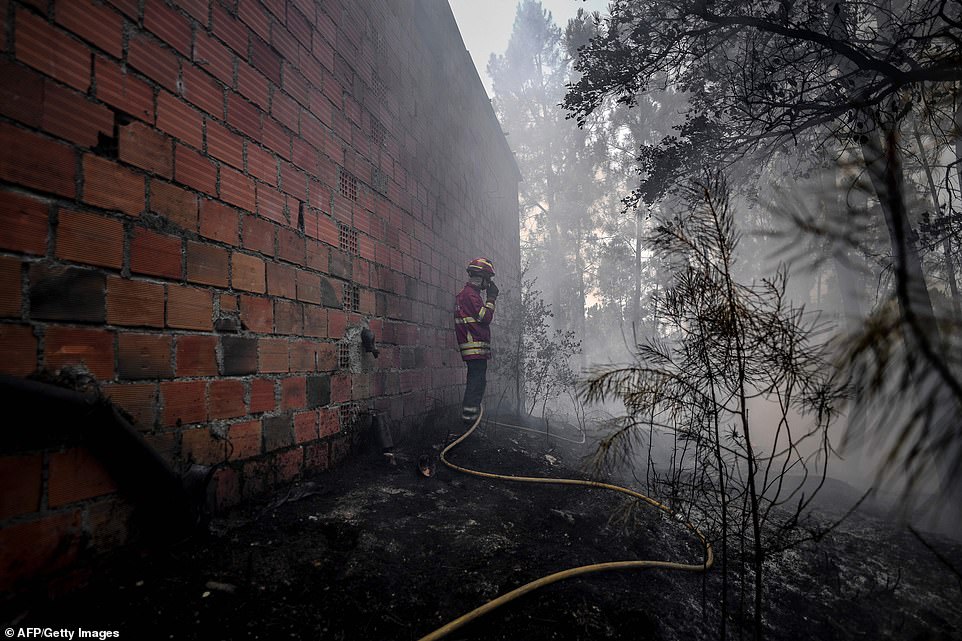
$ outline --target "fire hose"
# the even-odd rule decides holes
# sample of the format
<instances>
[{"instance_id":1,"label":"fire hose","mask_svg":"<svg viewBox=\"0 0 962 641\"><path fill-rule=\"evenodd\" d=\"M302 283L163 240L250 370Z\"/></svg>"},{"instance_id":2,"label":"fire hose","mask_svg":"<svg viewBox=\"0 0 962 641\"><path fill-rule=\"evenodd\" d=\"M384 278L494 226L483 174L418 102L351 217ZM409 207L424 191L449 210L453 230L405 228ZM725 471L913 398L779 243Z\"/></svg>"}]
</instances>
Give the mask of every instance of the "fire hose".
<instances>
[{"instance_id":1,"label":"fire hose","mask_svg":"<svg viewBox=\"0 0 962 641\"><path fill-rule=\"evenodd\" d=\"M595 481L565 478L528 477L498 474L465 468L447 460L446 455L471 435L481 422L484 413L483 406L478 417L465 433L442 450L439 460L453 470L477 477L525 483L580 486L616 491L640 500L663 511L681 523L699 539L704 549L705 561L701 564L690 564L675 562L651 560L630 560L599 563L575 567L544 576L512 590L451 621L423 637L418 641L436 641L476 619L532 591L563 580L588 574L615 570L646 569L652 568L693 572L705 572L713 566L714 558L712 546L700 530L681 515L672 511L669 507L647 496L633 490L616 485Z\"/></svg>"}]
</instances>

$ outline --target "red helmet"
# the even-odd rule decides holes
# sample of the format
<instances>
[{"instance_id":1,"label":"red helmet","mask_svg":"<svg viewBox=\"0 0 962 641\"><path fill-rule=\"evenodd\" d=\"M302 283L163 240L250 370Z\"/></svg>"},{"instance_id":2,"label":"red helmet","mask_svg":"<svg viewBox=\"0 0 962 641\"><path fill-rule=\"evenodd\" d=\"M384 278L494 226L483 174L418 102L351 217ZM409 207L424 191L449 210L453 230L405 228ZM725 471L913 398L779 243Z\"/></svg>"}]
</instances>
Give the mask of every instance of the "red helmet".
<instances>
[{"instance_id":1,"label":"red helmet","mask_svg":"<svg viewBox=\"0 0 962 641\"><path fill-rule=\"evenodd\" d=\"M467 267L467 272L471 275L485 275L494 276L495 272L492 261L484 257L479 257L470 262Z\"/></svg>"}]
</instances>

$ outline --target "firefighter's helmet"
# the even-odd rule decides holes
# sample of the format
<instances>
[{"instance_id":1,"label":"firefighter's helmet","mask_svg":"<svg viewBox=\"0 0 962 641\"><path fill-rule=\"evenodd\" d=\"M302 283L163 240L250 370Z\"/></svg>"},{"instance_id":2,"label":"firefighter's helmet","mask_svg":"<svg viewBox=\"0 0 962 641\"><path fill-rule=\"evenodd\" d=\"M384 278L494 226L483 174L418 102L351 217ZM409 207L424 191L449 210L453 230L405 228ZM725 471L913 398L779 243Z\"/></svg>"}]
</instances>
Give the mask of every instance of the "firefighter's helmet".
<instances>
[{"instance_id":1,"label":"firefighter's helmet","mask_svg":"<svg viewBox=\"0 0 962 641\"><path fill-rule=\"evenodd\" d=\"M470 262L467 267L467 271L469 275L490 276L494 276L495 272L492 261L484 257L479 257Z\"/></svg>"}]
</instances>

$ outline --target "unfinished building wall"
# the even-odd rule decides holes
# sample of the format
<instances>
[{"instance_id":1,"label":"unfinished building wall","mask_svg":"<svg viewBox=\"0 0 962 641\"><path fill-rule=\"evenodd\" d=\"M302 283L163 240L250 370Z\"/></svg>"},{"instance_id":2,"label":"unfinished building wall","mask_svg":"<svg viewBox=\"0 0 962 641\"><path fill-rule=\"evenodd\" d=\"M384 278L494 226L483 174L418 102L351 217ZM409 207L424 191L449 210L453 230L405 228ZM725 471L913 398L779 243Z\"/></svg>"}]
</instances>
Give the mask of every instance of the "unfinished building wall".
<instances>
[{"instance_id":1,"label":"unfinished building wall","mask_svg":"<svg viewBox=\"0 0 962 641\"><path fill-rule=\"evenodd\" d=\"M194 462L215 467L213 501L224 508L311 470L324 469L346 456L352 420L373 410L396 422L412 421L437 405L459 402L464 376L451 323L454 296L464 281L464 265L479 254L494 259L503 282L516 281L519 261L516 166L444 0L0 0L0 345L0 372L17 377L79 365L95 377L105 394L128 413L146 441L180 470ZM0 461L0 590L22 578L68 564L92 545L106 547L124 541L129 507L100 461L82 445L12 452L5 446ZM362 353L356 341L361 327L375 331L380 358ZM7 429L44 429L22 424Z\"/></svg>"}]
</instances>

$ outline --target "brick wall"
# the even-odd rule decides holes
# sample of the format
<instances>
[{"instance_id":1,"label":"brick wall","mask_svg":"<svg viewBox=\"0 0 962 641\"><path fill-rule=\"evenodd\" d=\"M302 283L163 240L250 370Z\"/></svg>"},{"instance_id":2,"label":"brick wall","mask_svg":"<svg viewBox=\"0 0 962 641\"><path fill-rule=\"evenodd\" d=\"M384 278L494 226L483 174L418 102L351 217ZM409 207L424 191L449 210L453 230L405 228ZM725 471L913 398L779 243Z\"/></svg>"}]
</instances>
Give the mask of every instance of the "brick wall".
<instances>
[{"instance_id":1,"label":"brick wall","mask_svg":"<svg viewBox=\"0 0 962 641\"><path fill-rule=\"evenodd\" d=\"M107 396L132 416L147 441L182 471L190 462L216 466L213 499L221 509L312 470L324 469L348 454L350 422L358 413L375 409L398 424L409 423L436 405L459 402L464 376L451 325L453 295L464 281L464 264L479 254L493 258L504 283L516 282L519 259L516 168L446 3L441 0L0 0L0 295L0 372L17 376L80 365L97 378ZM0 573L5 582L63 567L90 548L123 542L128 509L102 465L82 445L11 453L0 457ZM381 349L379 360L359 352L357 337L362 326L375 330Z\"/></svg>"}]
</instances>

